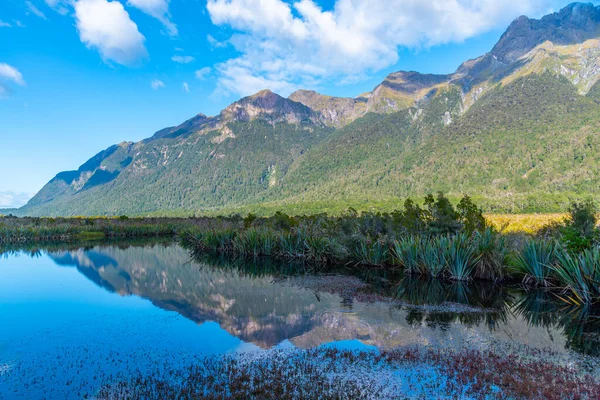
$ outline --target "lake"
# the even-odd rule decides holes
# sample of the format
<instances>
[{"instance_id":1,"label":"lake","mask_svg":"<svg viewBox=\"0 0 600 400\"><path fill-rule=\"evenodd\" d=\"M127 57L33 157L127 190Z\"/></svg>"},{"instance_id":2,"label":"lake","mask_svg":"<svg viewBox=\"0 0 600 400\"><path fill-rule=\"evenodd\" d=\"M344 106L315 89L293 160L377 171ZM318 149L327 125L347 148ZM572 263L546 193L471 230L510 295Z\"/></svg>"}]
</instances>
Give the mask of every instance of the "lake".
<instances>
[{"instance_id":1,"label":"lake","mask_svg":"<svg viewBox=\"0 0 600 400\"><path fill-rule=\"evenodd\" d=\"M268 260L234 260L210 256L193 261L186 250L171 242L94 244L84 248L58 246L40 251L11 251L0 258L0 398L81 398L95 393L108 377L125 377L158 369L165 371L192 363L205 356L229 354L267 352L276 349L310 349L323 347L380 351L412 346L439 349L485 349L504 346L544 349L571 363L594 365L600 353L598 317L567 309L545 292L526 292L518 287L502 287L495 285L466 285L382 275L376 271L358 274L342 267L337 275L304 274L306 266L275 266ZM274 271L289 270L284 276Z\"/></svg>"}]
</instances>

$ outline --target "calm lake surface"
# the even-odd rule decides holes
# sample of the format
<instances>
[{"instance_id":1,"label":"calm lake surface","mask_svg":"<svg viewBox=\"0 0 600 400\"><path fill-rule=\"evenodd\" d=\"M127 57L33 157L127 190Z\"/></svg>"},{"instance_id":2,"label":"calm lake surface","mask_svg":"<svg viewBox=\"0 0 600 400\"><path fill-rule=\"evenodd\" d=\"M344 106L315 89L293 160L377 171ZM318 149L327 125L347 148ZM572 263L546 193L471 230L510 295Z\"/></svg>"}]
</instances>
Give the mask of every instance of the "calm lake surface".
<instances>
[{"instance_id":1,"label":"calm lake surface","mask_svg":"<svg viewBox=\"0 0 600 400\"><path fill-rule=\"evenodd\" d=\"M544 292L527 293L519 289L494 286L469 286L411 279L388 278L367 274L361 277L374 286L368 294L380 296L386 301L364 301L341 290L326 290L323 285L312 285L319 277L282 279L269 273L273 269L268 260L234 261L212 258L192 261L185 250L172 243L133 245L122 243L79 248L44 250L36 253L15 251L0 257L0 398L80 398L95 391L107 375L121 376L153 369L183 366L203 356L236 352L259 352L274 348L334 346L353 349L392 349L401 346L461 347L483 349L505 343L553 350L566 356L597 358L600 351L598 318L579 311L565 310ZM468 312L457 312L448 302L469 305ZM479 312L471 307L484 307Z\"/></svg>"}]
</instances>

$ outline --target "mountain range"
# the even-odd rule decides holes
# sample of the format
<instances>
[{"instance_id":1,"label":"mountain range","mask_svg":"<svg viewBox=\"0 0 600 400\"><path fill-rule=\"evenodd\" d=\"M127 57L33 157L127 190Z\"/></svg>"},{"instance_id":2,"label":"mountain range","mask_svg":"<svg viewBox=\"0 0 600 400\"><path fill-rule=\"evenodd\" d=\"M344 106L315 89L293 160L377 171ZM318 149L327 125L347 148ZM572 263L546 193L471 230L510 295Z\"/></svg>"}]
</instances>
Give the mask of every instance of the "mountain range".
<instances>
[{"instance_id":1,"label":"mountain range","mask_svg":"<svg viewBox=\"0 0 600 400\"><path fill-rule=\"evenodd\" d=\"M251 211L265 213L280 209L292 213L342 210L347 207L387 209L398 206L407 197L417 198L431 192L442 191L455 198L467 193L489 211L520 212L564 210L571 200L600 195L600 7L575 2L560 11L537 20L523 16L514 21L489 53L464 63L453 74L439 75L400 71L389 75L372 91L353 98L332 97L302 89L285 98L268 90L238 100L213 117L199 114L177 126L166 128L137 143L123 142L100 152L76 170L59 173L22 208L14 212L18 215L165 215Z\"/></svg>"}]
</instances>

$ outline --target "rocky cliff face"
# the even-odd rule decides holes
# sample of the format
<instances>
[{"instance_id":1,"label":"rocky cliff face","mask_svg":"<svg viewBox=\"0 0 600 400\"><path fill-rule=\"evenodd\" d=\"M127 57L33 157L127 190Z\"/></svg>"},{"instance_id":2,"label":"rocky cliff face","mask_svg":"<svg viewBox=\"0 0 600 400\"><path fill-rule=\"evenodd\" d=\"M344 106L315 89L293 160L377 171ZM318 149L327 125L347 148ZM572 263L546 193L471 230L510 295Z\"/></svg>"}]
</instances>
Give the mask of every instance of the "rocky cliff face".
<instances>
[{"instance_id":1,"label":"rocky cliff face","mask_svg":"<svg viewBox=\"0 0 600 400\"><path fill-rule=\"evenodd\" d=\"M251 96L246 97L232 104L221 112L219 118L221 122L249 122L258 118L266 120L274 124L278 123L301 124L321 124L318 115L310 108L300 103L282 97L269 90L263 90Z\"/></svg>"},{"instance_id":2,"label":"rocky cliff face","mask_svg":"<svg viewBox=\"0 0 600 400\"><path fill-rule=\"evenodd\" d=\"M532 19L522 16L513 22L490 53L501 62L507 64L514 62L540 44L549 41L557 45L570 45L580 43L598 37L600 32L600 7L596 7L590 3L574 3L564 8L560 12L548 15L538 20Z\"/></svg>"},{"instance_id":3,"label":"rocky cliff face","mask_svg":"<svg viewBox=\"0 0 600 400\"><path fill-rule=\"evenodd\" d=\"M318 93L314 91L300 90L291 94L289 99L305 105L319 113L321 121L329 126L340 127L344 126L363 115L366 111L367 107L367 99L363 97L353 98L343 98L327 96Z\"/></svg>"}]
</instances>

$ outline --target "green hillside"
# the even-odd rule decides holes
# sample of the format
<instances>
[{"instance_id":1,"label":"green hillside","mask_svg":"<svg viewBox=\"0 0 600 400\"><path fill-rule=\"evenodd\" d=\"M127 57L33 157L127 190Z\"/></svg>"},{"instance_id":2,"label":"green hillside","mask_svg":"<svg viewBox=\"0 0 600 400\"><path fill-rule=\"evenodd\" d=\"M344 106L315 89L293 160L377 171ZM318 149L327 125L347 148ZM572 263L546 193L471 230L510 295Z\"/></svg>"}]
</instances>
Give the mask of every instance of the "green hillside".
<instances>
[{"instance_id":1,"label":"green hillside","mask_svg":"<svg viewBox=\"0 0 600 400\"><path fill-rule=\"evenodd\" d=\"M415 72L398 72L390 75L371 92L352 98L335 98L308 91L298 91L287 99L265 90L236 102L214 117L197 116L176 127L163 129L147 140L137 143L121 143L98 154L76 171L61 172L16 214L43 215L119 215L123 214L186 215L193 213L270 212L280 209L294 213L343 210L348 207L390 209L398 206L406 197L421 198L424 194L443 190L453 199L467 193L488 211L502 212L563 211L572 200L600 195L600 68L600 7L578 4L536 21L520 17L508 29L492 52L463 64L453 75L426 75Z\"/></svg>"}]
</instances>

